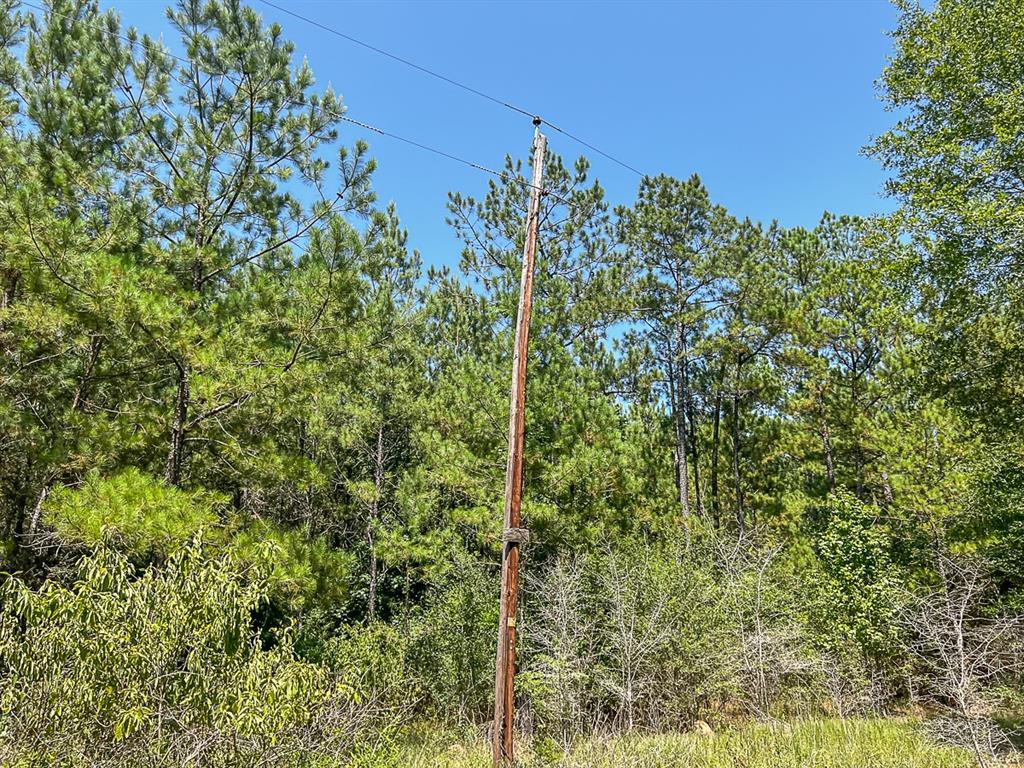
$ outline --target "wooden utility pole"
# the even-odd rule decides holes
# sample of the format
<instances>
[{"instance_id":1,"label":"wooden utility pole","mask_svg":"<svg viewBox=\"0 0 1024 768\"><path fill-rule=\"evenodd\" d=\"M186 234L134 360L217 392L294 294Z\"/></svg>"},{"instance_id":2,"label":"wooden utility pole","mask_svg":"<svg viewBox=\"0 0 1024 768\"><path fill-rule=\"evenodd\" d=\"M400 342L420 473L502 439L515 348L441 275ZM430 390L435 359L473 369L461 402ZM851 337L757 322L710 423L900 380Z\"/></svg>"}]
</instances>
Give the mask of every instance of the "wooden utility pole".
<instances>
[{"instance_id":1,"label":"wooden utility pole","mask_svg":"<svg viewBox=\"0 0 1024 768\"><path fill-rule=\"evenodd\" d=\"M520 546L526 541L527 533L521 526L521 507L523 484L523 458L528 340L532 301L533 279L539 225L544 163L547 139L540 131L541 120L537 116L534 120L533 168L531 192L527 220L515 338L510 404L509 441L505 487L500 609L495 686L495 708L492 737L493 765L497 768L513 766L514 685L516 641L516 619L518 604Z\"/></svg>"}]
</instances>

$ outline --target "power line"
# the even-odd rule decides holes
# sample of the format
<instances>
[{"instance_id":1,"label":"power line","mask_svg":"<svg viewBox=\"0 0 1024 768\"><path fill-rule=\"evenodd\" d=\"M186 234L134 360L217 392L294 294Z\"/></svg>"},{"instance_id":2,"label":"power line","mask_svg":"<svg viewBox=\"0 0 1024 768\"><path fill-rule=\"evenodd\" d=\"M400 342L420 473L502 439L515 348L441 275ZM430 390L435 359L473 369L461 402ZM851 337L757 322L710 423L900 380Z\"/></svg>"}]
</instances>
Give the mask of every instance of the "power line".
<instances>
[{"instance_id":1,"label":"power line","mask_svg":"<svg viewBox=\"0 0 1024 768\"><path fill-rule=\"evenodd\" d=\"M597 153L609 160L625 168L642 177L646 175L645 173L607 153L573 134L542 118L542 122L549 127Z\"/></svg>"},{"instance_id":2,"label":"power line","mask_svg":"<svg viewBox=\"0 0 1024 768\"><path fill-rule=\"evenodd\" d=\"M265 4L281 12L319 28L327 32L419 71L482 98L521 114L533 118L533 114L512 104L448 77L421 65L358 39L279 5L268 0L259 0Z\"/></svg>"},{"instance_id":3,"label":"power line","mask_svg":"<svg viewBox=\"0 0 1024 768\"><path fill-rule=\"evenodd\" d=\"M536 114L512 104L500 98L487 93L428 68L342 32L334 28L284 7L270 0L258 0L262 3L292 17L300 20L345 40L391 59L432 77L517 113L533 118ZM543 124L607 159L640 176L645 176L643 172L568 131L540 117Z\"/></svg>"},{"instance_id":4,"label":"power line","mask_svg":"<svg viewBox=\"0 0 1024 768\"><path fill-rule=\"evenodd\" d=\"M511 181L529 188L533 186L529 181L519 175L512 175L505 171L499 171L440 149L377 127L321 105L322 111L334 118L453 161L494 176L504 181ZM45 14L49 13L66 18L72 18L72 14L58 12L35 4L26 0L21 0L21 4ZM186 58L175 54L163 46L153 46L153 49L178 61L191 66L193 62ZM133 46L137 45L145 50L146 45L144 41L135 39L120 33L112 33L118 38ZM309 107L310 103L303 100L284 98L283 103L299 107ZM107 33L111 30L78 18L79 23ZM551 191L542 189L541 192L567 204L568 201Z\"/></svg>"},{"instance_id":5,"label":"power line","mask_svg":"<svg viewBox=\"0 0 1024 768\"><path fill-rule=\"evenodd\" d=\"M513 176L504 171L498 171L422 143L384 130L363 122L334 113L332 113L340 119L386 137L405 143L409 145L466 165L470 167L495 176L502 180L508 180L532 189L534 185L521 176ZM572 205L567 200L549 189L540 188L540 192L544 195L553 197L566 205Z\"/></svg>"}]
</instances>

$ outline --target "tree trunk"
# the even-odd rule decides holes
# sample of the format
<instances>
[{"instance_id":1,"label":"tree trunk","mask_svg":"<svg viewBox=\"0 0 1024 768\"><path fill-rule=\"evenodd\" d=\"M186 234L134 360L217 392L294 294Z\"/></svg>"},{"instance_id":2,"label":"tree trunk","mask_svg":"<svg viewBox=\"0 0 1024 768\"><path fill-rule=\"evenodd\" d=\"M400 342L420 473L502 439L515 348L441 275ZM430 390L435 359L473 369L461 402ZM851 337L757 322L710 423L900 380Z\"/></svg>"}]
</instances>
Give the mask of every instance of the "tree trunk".
<instances>
[{"instance_id":1,"label":"tree trunk","mask_svg":"<svg viewBox=\"0 0 1024 768\"><path fill-rule=\"evenodd\" d=\"M375 547L375 537L380 508L380 500L383 493L384 477L384 426L382 420L378 427L376 446L374 457L374 485L375 493L370 507L366 530L369 553L368 617L371 622L376 618L378 593L378 562Z\"/></svg>"},{"instance_id":2,"label":"tree trunk","mask_svg":"<svg viewBox=\"0 0 1024 768\"><path fill-rule=\"evenodd\" d=\"M865 463L863 446L861 442L856 418L860 414L859 399L856 385L857 377L856 370L850 384L852 409L851 430L854 440L853 452L854 462L856 496L861 501L865 501L864 468Z\"/></svg>"},{"instance_id":3,"label":"tree trunk","mask_svg":"<svg viewBox=\"0 0 1024 768\"><path fill-rule=\"evenodd\" d=\"M692 458L694 481L694 492L698 517L703 517L705 513L704 502L701 484L699 463L698 430L696 411L691 394L687 409L689 417L689 431L690 453Z\"/></svg>"},{"instance_id":4,"label":"tree trunk","mask_svg":"<svg viewBox=\"0 0 1024 768\"><path fill-rule=\"evenodd\" d=\"M4 284L2 293L0 293L0 309L5 309L13 303L15 297L20 276L19 273L13 270L4 270Z\"/></svg>"},{"instance_id":5,"label":"tree trunk","mask_svg":"<svg viewBox=\"0 0 1024 768\"><path fill-rule=\"evenodd\" d=\"M689 508L687 464L685 442L681 441L686 429L680 426L681 412L681 407L679 403L679 388L677 382L678 377L674 360L670 354L669 358L666 362L670 407L675 434L674 459L675 480L681 509L681 522L686 545L689 546L690 536L688 516Z\"/></svg>"},{"instance_id":6,"label":"tree trunk","mask_svg":"<svg viewBox=\"0 0 1024 768\"><path fill-rule=\"evenodd\" d=\"M740 394L739 390L740 366L737 364L736 379L732 395L732 417L731 421L732 441L732 463L735 494L735 516L740 533L745 532L745 515L742 482L740 467L740 427L739 423L740 413Z\"/></svg>"},{"instance_id":7,"label":"tree trunk","mask_svg":"<svg viewBox=\"0 0 1024 768\"><path fill-rule=\"evenodd\" d=\"M38 528L41 518L42 511L49 493L51 480L48 478L39 494L33 509L28 530L29 537L33 537Z\"/></svg>"},{"instance_id":8,"label":"tree trunk","mask_svg":"<svg viewBox=\"0 0 1024 768\"><path fill-rule=\"evenodd\" d=\"M687 363L685 347L685 328L680 324L679 329L679 345L676 356L678 367L675 378L678 389L675 396L673 411L676 433L676 457L678 469L680 507L684 518L688 518L690 513L688 458L689 450L685 409L688 396L686 379Z\"/></svg>"},{"instance_id":9,"label":"tree trunk","mask_svg":"<svg viewBox=\"0 0 1024 768\"><path fill-rule=\"evenodd\" d=\"M881 473L882 487L883 495L886 505L887 510L891 508L894 504L894 495L890 478L887 471L883 470Z\"/></svg>"},{"instance_id":10,"label":"tree trunk","mask_svg":"<svg viewBox=\"0 0 1024 768\"><path fill-rule=\"evenodd\" d=\"M676 414L678 409L677 400L677 388L675 378L675 367L670 355L665 364L668 385L669 407L672 420L675 439L673 462L674 479L677 489L677 496L681 494L681 480L680 465L678 453L678 430Z\"/></svg>"},{"instance_id":11,"label":"tree trunk","mask_svg":"<svg viewBox=\"0 0 1024 768\"><path fill-rule=\"evenodd\" d=\"M184 364L178 364L178 383L170 439L170 444L166 461L165 476L166 482L174 487L180 485L183 459L186 424L190 402L189 370Z\"/></svg>"},{"instance_id":12,"label":"tree trunk","mask_svg":"<svg viewBox=\"0 0 1024 768\"><path fill-rule=\"evenodd\" d=\"M712 428L712 436L711 475L710 479L713 522L717 530L721 523L721 507L719 487L720 428L722 405L722 388L724 376L724 366L722 366L716 379L716 386Z\"/></svg>"},{"instance_id":13,"label":"tree trunk","mask_svg":"<svg viewBox=\"0 0 1024 768\"><path fill-rule=\"evenodd\" d=\"M188 429L187 422L191 399L190 388L190 368L186 361L174 360L178 373L178 379L169 447L165 470L165 481L172 486L180 486L184 458L185 439ZM194 240L197 256L191 264L191 280L192 290L200 297L203 287L203 261L200 256L205 240L205 206L200 206L197 231ZM199 298L190 302L190 310L194 312L198 306Z\"/></svg>"},{"instance_id":14,"label":"tree trunk","mask_svg":"<svg viewBox=\"0 0 1024 768\"><path fill-rule=\"evenodd\" d=\"M827 477L829 492L834 492L836 487L836 480L835 467L829 427L827 421L823 421L822 428L822 438Z\"/></svg>"}]
</instances>

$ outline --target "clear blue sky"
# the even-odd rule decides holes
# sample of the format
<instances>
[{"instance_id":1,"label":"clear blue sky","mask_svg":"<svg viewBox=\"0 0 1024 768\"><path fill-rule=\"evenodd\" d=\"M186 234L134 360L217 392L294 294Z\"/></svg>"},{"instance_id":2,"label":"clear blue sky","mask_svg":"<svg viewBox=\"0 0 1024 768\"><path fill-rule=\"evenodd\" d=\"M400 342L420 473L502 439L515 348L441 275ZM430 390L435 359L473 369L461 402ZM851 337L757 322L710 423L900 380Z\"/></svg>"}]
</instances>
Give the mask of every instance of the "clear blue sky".
<instances>
[{"instance_id":1,"label":"clear blue sky","mask_svg":"<svg viewBox=\"0 0 1024 768\"><path fill-rule=\"evenodd\" d=\"M887 2L560 2L333 2L310 0L275 0L278 4L540 114L647 173L700 174L715 200L737 216L813 227L824 210L861 215L893 208L882 194L883 174L876 161L859 155L861 147L891 124L873 86L892 48L886 32L894 26L897 14ZM320 85L332 84L342 95L350 116L493 167L500 167L506 152L526 156L533 129L527 119L336 37L253 0L264 19L279 21L299 56L307 57ZM444 222L447 191L483 192L486 175L346 124L342 132L349 143L359 136L368 139L380 166L375 185L381 200L395 199L413 246L421 250L426 264L456 264L459 248ZM101 0L105 8L118 8L126 22L153 34L167 30L162 3L148 0ZM614 203L631 201L639 178L599 156L592 156L592 169ZM587 150L549 130L551 149L570 159Z\"/></svg>"}]
</instances>

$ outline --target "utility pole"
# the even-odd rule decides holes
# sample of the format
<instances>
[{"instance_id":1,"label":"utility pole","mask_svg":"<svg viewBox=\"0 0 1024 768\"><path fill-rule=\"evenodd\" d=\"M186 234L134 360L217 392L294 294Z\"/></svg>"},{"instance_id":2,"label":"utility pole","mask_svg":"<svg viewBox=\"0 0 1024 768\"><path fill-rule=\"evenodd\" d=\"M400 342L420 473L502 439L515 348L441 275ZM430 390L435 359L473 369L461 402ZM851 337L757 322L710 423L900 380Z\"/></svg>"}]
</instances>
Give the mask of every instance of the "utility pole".
<instances>
[{"instance_id":1,"label":"utility pole","mask_svg":"<svg viewBox=\"0 0 1024 768\"><path fill-rule=\"evenodd\" d=\"M534 127L532 185L527 220L515 338L510 404L509 441L505 487L500 609L495 682L495 708L492 737L493 768L505 768L513 765L514 684L516 644L516 618L518 606L520 547L529 536L521 524L521 507L523 484L523 458L528 340L532 302L533 280L542 193L543 171L547 139L540 131L541 119L536 116L533 121Z\"/></svg>"}]
</instances>

